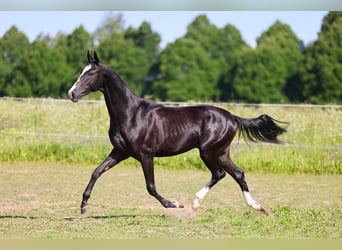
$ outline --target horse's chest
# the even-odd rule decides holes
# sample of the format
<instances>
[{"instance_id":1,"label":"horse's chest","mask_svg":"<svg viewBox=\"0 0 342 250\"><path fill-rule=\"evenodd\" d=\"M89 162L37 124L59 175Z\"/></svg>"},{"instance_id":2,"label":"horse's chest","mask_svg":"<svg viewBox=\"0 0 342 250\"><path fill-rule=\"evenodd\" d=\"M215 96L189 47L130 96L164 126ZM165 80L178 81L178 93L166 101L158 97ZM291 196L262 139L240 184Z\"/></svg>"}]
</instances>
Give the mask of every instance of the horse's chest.
<instances>
[{"instance_id":1,"label":"horse's chest","mask_svg":"<svg viewBox=\"0 0 342 250\"><path fill-rule=\"evenodd\" d=\"M127 144L124 138L120 132L118 130L114 129L110 129L109 133L109 137L112 145L117 148L123 151L124 150L126 149L127 145Z\"/></svg>"}]
</instances>

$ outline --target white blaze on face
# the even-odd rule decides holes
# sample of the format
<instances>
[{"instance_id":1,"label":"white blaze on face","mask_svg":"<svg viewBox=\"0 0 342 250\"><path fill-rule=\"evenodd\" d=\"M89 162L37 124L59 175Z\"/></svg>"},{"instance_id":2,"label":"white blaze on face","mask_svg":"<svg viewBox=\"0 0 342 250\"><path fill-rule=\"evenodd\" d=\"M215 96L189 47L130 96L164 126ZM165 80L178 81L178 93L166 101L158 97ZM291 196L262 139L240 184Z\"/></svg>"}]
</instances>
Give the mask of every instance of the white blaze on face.
<instances>
[{"instance_id":1,"label":"white blaze on face","mask_svg":"<svg viewBox=\"0 0 342 250\"><path fill-rule=\"evenodd\" d=\"M91 65L90 64L86 66L83 70L78 79L78 80L87 72L91 69Z\"/></svg>"},{"instance_id":2,"label":"white blaze on face","mask_svg":"<svg viewBox=\"0 0 342 250\"><path fill-rule=\"evenodd\" d=\"M85 74L91 69L91 65L90 64L86 66L83 70L79 77L72 87L70 89L68 92L69 97L72 96L72 93L77 86L77 85L79 82L81 77Z\"/></svg>"}]
</instances>

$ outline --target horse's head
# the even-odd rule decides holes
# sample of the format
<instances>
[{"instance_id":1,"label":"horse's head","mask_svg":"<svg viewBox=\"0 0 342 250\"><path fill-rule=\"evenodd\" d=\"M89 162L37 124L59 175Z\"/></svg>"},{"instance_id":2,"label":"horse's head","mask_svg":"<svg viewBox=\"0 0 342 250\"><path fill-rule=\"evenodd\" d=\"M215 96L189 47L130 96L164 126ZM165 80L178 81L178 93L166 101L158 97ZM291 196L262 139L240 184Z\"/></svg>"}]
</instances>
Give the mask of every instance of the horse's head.
<instances>
[{"instance_id":1,"label":"horse's head","mask_svg":"<svg viewBox=\"0 0 342 250\"><path fill-rule=\"evenodd\" d=\"M72 87L68 90L68 95L71 101L76 102L83 96L91 92L97 91L103 89L103 80L101 72L101 66L99 62L100 62L97 56L96 52L94 52L94 59L90 54L88 50L87 55L89 64L83 69L79 77Z\"/></svg>"}]
</instances>

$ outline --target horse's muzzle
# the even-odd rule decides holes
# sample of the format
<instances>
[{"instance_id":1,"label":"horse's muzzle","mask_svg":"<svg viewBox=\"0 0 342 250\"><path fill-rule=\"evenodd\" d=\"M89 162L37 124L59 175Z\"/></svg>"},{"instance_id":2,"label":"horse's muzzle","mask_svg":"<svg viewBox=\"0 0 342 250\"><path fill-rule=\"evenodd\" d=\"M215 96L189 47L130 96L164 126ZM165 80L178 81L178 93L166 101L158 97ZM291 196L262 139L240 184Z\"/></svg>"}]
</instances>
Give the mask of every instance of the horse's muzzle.
<instances>
[{"instance_id":1,"label":"horse's muzzle","mask_svg":"<svg viewBox=\"0 0 342 250\"><path fill-rule=\"evenodd\" d=\"M69 90L68 94L69 98L72 102L78 102L79 101L79 97L76 96L72 90Z\"/></svg>"}]
</instances>

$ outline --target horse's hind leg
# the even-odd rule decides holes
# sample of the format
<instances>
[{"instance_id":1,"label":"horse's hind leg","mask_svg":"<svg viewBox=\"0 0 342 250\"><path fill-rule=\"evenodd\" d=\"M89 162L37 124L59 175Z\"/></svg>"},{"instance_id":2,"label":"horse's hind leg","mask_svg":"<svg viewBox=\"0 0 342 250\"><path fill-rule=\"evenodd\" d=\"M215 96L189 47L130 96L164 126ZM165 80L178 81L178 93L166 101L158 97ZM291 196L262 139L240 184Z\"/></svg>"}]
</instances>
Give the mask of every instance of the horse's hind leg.
<instances>
[{"instance_id":1,"label":"horse's hind leg","mask_svg":"<svg viewBox=\"0 0 342 250\"><path fill-rule=\"evenodd\" d=\"M261 205L252 198L249 191L248 186L245 180L244 172L234 164L234 162L229 158L229 154L224 154L226 155L222 155L219 159L219 165L229 174L230 174L239 185L243 193L245 201L246 201L247 205L258 211L262 212L267 213L263 206Z\"/></svg>"},{"instance_id":2,"label":"horse's hind leg","mask_svg":"<svg viewBox=\"0 0 342 250\"><path fill-rule=\"evenodd\" d=\"M205 186L199 191L195 194L195 197L192 204L192 209L196 210L200 207L200 203L201 201L213 186L218 183L221 179L225 177L226 174L222 168L218 166L217 161L217 157L214 152L201 152L200 155L202 159L210 171L212 175L211 179L210 180L206 186Z\"/></svg>"}]
</instances>

